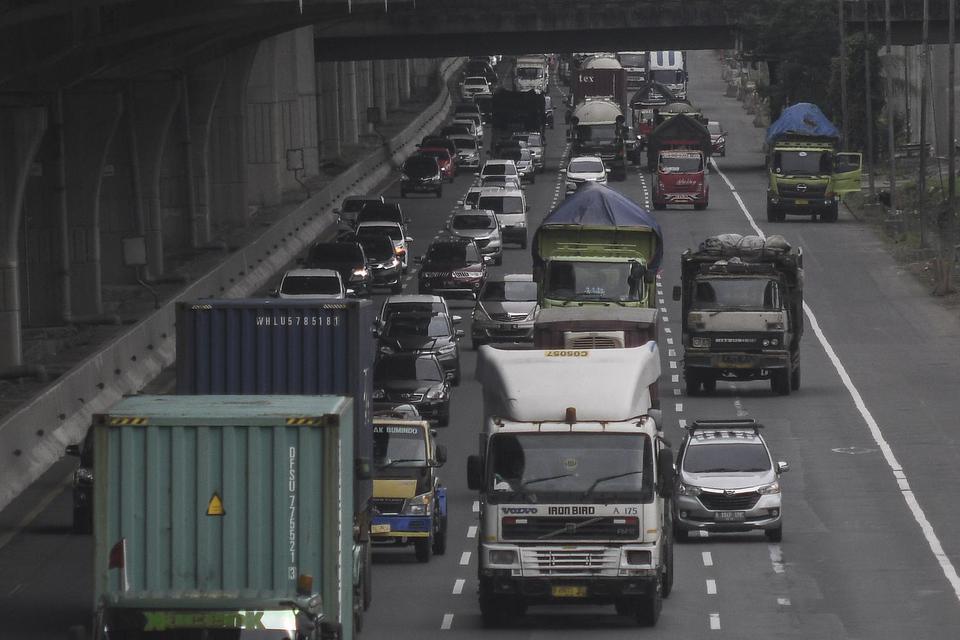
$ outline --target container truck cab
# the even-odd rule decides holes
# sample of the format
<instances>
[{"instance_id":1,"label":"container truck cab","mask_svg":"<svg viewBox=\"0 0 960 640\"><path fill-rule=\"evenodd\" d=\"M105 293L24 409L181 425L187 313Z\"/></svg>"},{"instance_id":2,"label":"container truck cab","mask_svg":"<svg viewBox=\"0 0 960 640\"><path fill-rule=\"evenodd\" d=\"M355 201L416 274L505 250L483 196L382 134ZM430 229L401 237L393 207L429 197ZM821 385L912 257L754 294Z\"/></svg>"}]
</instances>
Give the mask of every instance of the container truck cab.
<instances>
[{"instance_id":1,"label":"container truck cab","mask_svg":"<svg viewBox=\"0 0 960 640\"><path fill-rule=\"evenodd\" d=\"M707 209L709 198L709 188L705 158L701 150L666 150L660 152L651 199L654 209L663 210L668 205L692 205L697 210Z\"/></svg>"},{"instance_id":2,"label":"container truck cab","mask_svg":"<svg viewBox=\"0 0 960 640\"><path fill-rule=\"evenodd\" d=\"M817 106L809 103L798 103L784 110L779 118L768 128L766 140L768 177L767 206L767 219L771 222L783 221L787 215L808 215L826 222L837 221L840 200L844 194L861 191L862 153L842 153L838 151L841 133L824 115Z\"/></svg>"},{"instance_id":3,"label":"container truck cab","mask_svg":"<svg viewBox=\"0 0 960 640\"><path fill-rule=\"evenodd\" d=\"M480 495L480 534L478 538L479 607L486 626L497 626L524 614L528 605L614 604L617 612L649 627L656 624L663 601L672 588L673 564L670 506L673 484L673 456L658 424L659 411L651 408L651 392L660 377L659 354L653 341L631 349L511 350L483 346L478 355L477 378L483 387L484 419L478 454L467 458L468 486Z\"/></svg>"},{"instance_id":4,"label":"container truck cab","mask_svg":"<svg viewBox=\"0 0 960 640\"><path fill-rule=\"evenodd\" d=\"M375 544L412 545L418 562L428 562L432 555L442 555L446 552L447 530L447 504L446 489L441 483L436 470L446 462L446 448L436 443L435 434L428 421L414 418L394 411L380 411L373 415L373 460L374 472L372 505L374 512L371 528L371 539Z\"/></svg>"},{"instance_id":5,"label":"container truck cab","mask_svg":"<svg viewBox=\"0 0 960 640\"><path fill-rule=\"evenodd\" d=\"M534 323L534 346L539 349L572 349L631 348L641 346L657 339L659 320L658 310L654 308L636 308L591 306L572 309L550 308L541 310ZM651 388L651 395L656 396L656 390Z\"/></svg>"},{"instance_id":6,"label":"container truck cab","mask_svg":"<svg viewBox=\"0 0 960 640\"><path fill-rule=\"evenodd\" d=\"M686 99L688 74L686 68L686 59L683 51L650 51L649 55L648 70L648 79L666 86L673 96L681 100Z\"/></svg>"},{"instance_id":7,"label":"container truck cab","mask_svg":"<svg viewBox=\"0 0 960 640\"><path fill-rule=\"evenodd\" d=\"M684 349L683 371L689 396L715 392L718 379L731 381L769 379L773 392L785 396L800 388L800 341L803 331L802 250L790 246L782 236L775 235L765 238L728 234L709 238L696 251L686 250L681 257L681 285L674 288L673 298L682 301L682 338Z\"/></svg>"},{"instance_id":8,"label":"container truck cab","mask_svg":"<svg viewBox=\"0 0 960 640\"><path fill-rule=\"evenodd\" d=\"M648 52L644 51L627 51L617 53L617 58L626 72L626 84L628 90L636 90L643 86L647 81Z\"/></svg>"},{"instance_id":9,"label":"container truck cab","mask_svg":"<svg viewBox=\"0 0 960 640\"><path fill-rule=\"evenodd\" d=\"M546 59L541 55L519 57L514 66L514 90L519 91L533 91L543 94L547 93L549 85L549 66Z\"/></svg>"},{"instance_id":10,"label":"container truck cab","mask_svg":"<svg viewBox=\"0 0 960 640\"><path fill-rule=\"evenodd\" d=\"M567 137L572 141L571 156L595 155L601 157L605 165L611 169L611 176L622 180L627 178L627 152L626 138L629 133L622 110L615 102L605 98L588 99L575 108L570 118L570 126Z\"/></svg>"}]
</instances>

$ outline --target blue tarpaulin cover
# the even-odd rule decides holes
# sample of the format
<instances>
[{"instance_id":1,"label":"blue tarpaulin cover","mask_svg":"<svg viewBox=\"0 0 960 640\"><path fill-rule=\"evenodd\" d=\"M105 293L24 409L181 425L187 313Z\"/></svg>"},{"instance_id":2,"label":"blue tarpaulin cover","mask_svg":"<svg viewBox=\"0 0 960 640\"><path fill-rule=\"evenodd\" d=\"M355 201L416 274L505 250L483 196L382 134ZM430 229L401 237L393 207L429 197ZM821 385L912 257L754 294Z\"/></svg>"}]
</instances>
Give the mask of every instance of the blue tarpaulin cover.
<instances>
[{"instance_id":1,"label":"blue tarpaulin cover","mask_svg":"<svg viewBox=\"0 0 960 640\"><path fill-rule=\"evenodd\" d=\"M657 238L656 254L650 258L647 268L652 272L656 272L660 266L663 250L663 237L659 224L647 210L632 200L612 189L602 185L588 182L581 185L577 192L567 198L543 220L540 227L552 224L621 227L647 227L653 230ZM535 235L532 245L533 260L535 265L541 262L537 249L538 243Z\"/></svg>"},{"instance_id":2,"label":"blue tarpaulin cover","mask_svg":"<svg viewBox=\"0 0 960 640\"><path fill-rule=\"evenodd\" d=\"M807 103L797 103L783 110L780 116L767 130L766 140L768 144L784 136L796 135L840 139L840 132L815 104Z\"/></svg>"}]
</instances>

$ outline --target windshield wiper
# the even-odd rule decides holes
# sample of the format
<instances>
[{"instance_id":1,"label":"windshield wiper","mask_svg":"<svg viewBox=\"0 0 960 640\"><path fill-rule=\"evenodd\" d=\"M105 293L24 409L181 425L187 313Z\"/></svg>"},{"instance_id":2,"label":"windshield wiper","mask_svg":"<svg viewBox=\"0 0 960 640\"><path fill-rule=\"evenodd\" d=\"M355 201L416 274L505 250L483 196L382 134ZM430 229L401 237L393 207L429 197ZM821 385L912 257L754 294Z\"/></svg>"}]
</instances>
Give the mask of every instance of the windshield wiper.
<instances>
[{"instance_id":1,"label":"windshield wiper","mask_svg":"<svg viewBox=\"0 0 960 640\"><path fill-rule=\"evenodd\" d=\"M544 540L566 533L572 533L576 531L580 528L586 526L602 521L604 517L596 517L578 523L574 523L568 527L566 525L563 527L538 537L537 540Z\"/></svg>"},{"instance_id":2,"label":"windshield wiper","mask_svg":"<svg viewBox=\"0 0 960 640\"><path fill-rule=\"evenodd\" d=\"M583 499L590 496L598 484L611 480L633 475L642 474L643 470L632 470L634 471L623 472L623 473L607 476L597 478L587 490L582 495Z\"/></svg>"},{"instance_id":3,"label":"windshield wiper","mask_svg":"<svg viewBox=\"0 0 960 640\"><path fill-rule=\"evenodd\" d=\"M423 462L425 465L425 460L418 458L409 458L407 459L393 459L388 462L384 464L378 465L381 468L386 468L398 463L409 462Z\"/></svg>"},{"instance_id":4,"label":"windshield wiper","mask_svg":"<svg viewBox=\"0 0 960 640\"><path fill-rule=\"evenodd\" d=\"M574 474L568 473L563 474L536 478L522 482L517 491L521 490L527 486L535 483L572 476Z\"/></svg>"}]
</instances>

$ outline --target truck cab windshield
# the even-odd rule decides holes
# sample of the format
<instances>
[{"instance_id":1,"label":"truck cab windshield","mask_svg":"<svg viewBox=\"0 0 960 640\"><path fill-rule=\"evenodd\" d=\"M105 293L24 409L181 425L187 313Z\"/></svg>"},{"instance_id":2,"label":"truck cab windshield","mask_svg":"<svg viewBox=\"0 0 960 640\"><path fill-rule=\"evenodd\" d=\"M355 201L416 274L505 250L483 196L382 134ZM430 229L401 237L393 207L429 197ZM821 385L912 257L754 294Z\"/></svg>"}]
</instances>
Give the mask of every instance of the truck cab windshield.
<instances>
[{"instance_id":1,"label":"truck cab windshield","mask_svg":"<svg viewBox=\"0 0 960 640\"><path fill-rule=\"evenodd\" d=\"M733 308L747 310L781 310L778 282L765 278L709 278L698 280L695 285L691 306L692 310L706 311Z\"/></svg>"},{"instance_id":2,"label":"truck cab windshield","mask_svg":"<svg viewBox=\"0 0 960 640\"><path fill-rule=\"evenodd\" d=\"M578 262L552 261L549 265L544 296L548 298L572 301L600 301L615 302L640 301L643 297L643 278L636 275L634 267L637 263L623 262Z\"/></svg>"},{"instance_id":3,"label":"truck cab windshield","mask_svg":"<svg viewBox=\"0 0 960 640\"><path fill-rule=\"evenodd\" d=\"M374 464L377 469L396 468L424 467L427 463L426 454L426 446L423 432L415 426L401 425L389 425L375 424L373 430Z\"/></svg>"},{"instance_id":4,"label":"truck cab windshield","mask_svg":"<svg viewBox=\"0 0 960 640\"><path fill-rule=\"evenodd\" d=\"M653 471L651 441L644 434L596 434L502 433L493 435L490 440L487 486L490 502L502 502L531 499L542 502L578 500L591 496L602 496L604 500L618 500L634 502L649 502L653 496Z\"/></svg>"},{"instance_id":5,"label":"truck cab windshield","mask_svg":"<svg viewBox=\"0 0 960 640\"><path fill-rule=\"evenodd\" d=\"M695 173L703 171L703 163L701 157L691 156L689 157L661 157L660 160L659 170L664 173Z\"/></svg>"},{"instance_id":6,"label":"truck cab windshield","mask_svg":"<svg viewBox=\"0 0 960 640\"><path fill-rule=\"evenodd\" d=\"M773 165L775 174L786 176L798 175L803 176L817 176L830 174L833 168L833 154L829 151L780 150L774 153Z\"/></svg>"},{"instance_id":7,"label":"truck cab windshield","mask_svg":"<svg viewBox=\"0 0 960 640\"><path fill-rule=\"evenodd\" d=\"M600 124L578 125L577 129L579 138L581 142L594 142L596 143L616 141L619 137L618 126L614 123L608 124Z\"/></svg>"},{"instance_id":8,"label":"truck cab windshield","mask_svg":"<svg viewBox=\"0 0 960 640\"><path fill-rule=\"evenodd\" d=\"M516 74L517 78L525 80L535 80L543 77L543 70L538 67L516 67Z\"/></svg>"}]
</instances>

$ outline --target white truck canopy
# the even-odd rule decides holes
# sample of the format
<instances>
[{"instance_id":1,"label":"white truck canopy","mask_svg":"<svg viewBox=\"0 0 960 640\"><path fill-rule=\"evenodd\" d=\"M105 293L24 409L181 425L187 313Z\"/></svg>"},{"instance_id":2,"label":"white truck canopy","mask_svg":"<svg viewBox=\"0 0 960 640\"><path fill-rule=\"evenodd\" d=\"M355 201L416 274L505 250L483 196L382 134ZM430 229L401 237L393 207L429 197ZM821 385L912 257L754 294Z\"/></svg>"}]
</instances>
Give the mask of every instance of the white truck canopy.
<instances>
[{"instance_id":1,"label":"white truck canopy","mask_svg":"<svg viewBox=\"0 0 960 640\"><path fill-rule=\"evenodd\" d=\"M564 422L567 407L576 407L577 421L622 421L647 414L651 407L650 386L658 381L661 371L659 353L655 341L639 347L614 349L587 349L533 350L501 349L486 345L480 348L475 376L483 388L485 424L494 417L522 422Z\"/></svg>"}]
</instances>

